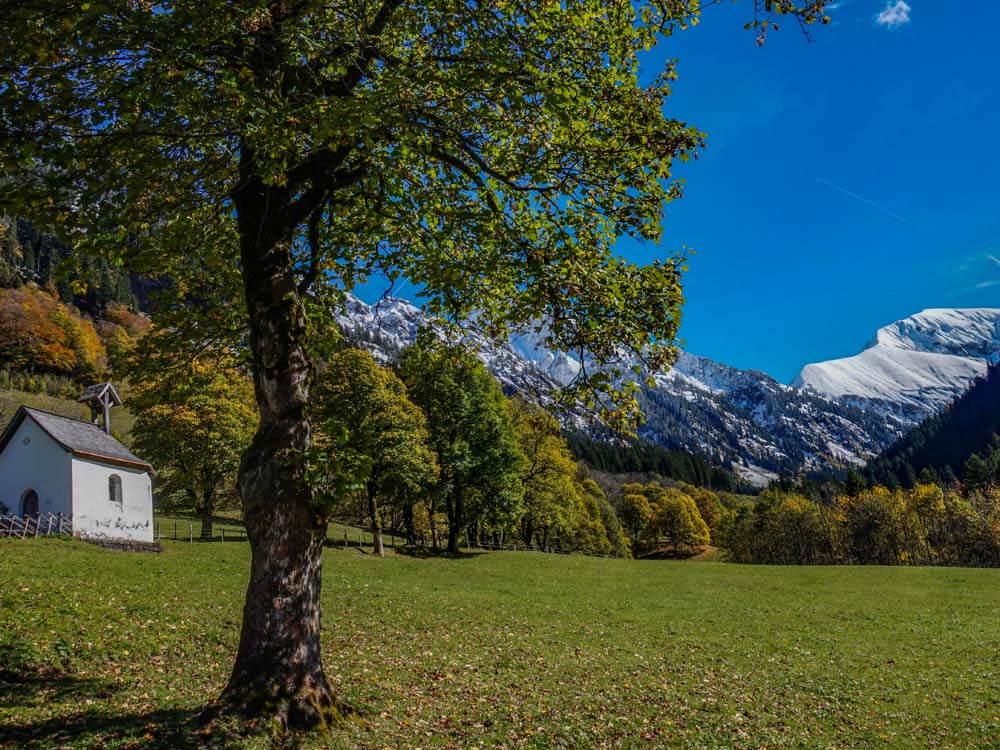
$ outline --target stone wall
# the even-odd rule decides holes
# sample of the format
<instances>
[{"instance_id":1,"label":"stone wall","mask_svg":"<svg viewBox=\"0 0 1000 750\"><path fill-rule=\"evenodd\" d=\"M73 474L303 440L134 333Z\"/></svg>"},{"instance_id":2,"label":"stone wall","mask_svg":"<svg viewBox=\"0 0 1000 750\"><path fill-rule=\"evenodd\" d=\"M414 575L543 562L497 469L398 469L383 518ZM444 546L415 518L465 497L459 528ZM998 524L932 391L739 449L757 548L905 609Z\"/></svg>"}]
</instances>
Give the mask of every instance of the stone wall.
<instances>
[{"instance_id":1,"label":"stone wall","mask_svg":"<svg viewBox=\"0 0 1000 750\"><path fill-rule=\"evenodd\" d=\"M130 552L149 553L161 553L163 549L162 545L157 542L146 542L134 540L129 540L109 539L94 537L78 536L81 540L110 550Z\"/></svg>"}]
</instances>

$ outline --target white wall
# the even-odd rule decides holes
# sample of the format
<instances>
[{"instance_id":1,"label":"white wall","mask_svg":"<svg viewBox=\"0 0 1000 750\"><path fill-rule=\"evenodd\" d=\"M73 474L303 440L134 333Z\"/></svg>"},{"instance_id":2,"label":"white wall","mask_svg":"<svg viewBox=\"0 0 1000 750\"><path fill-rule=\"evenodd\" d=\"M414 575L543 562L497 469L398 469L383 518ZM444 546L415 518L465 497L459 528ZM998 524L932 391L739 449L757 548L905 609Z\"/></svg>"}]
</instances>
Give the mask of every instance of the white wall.
<instances>
[{"instance_id":1,"label":"white wall","mask_svg":"<svg viewBox=\"0 0 1000 750\"><path fill-rule=\"evenodd\" d=\"M74 501L73 523L75 533L87 536L153 542L154 538L151 478L145 471L73 457L72 462L72 486ZM116 473L122 480L122 505L111 502L109 492L109 477Z\"/></svg>"},{"instance_id":2,"label":"white wall","mask_svg":"<svg viewBox=\"0 0 1000 750\"><path fill-rule=\"evenodd\" d=\"M13 514L22 515L21 499L28 489L34 489L39 499L39 511L42 516L61 513L68 516L72 514L71 501L71 454L40 429L30 417L26 417L0 456L0 500Z\"/></svg>"}]
</instances>

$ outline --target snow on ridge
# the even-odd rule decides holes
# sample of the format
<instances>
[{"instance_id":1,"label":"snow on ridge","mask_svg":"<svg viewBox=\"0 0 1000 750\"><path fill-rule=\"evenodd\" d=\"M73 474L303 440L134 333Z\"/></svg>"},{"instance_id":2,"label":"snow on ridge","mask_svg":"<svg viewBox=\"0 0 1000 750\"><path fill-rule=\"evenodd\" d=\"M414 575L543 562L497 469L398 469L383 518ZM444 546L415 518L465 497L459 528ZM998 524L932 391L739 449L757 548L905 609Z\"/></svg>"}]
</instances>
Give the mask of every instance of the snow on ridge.
<instances>
[{"instance_id":1,"label":"snow on ridge","mask_svg":"<svg viewBox=\"0 0 1000 750\"><path fill-rule=\"evenodd\" d=\"M905 424L914 424L952 402L978 378L986 374L988 364L1000 361L1000 308L971 308L965 309L931 308L881 328L866 349L854 356L806 365L791 384L830 398L840 399L898 418Z\"/></svg>"},{"instance_id":2,"label":"snow on ridge","mask_svg":"<svg viewBox=\"0 0 1000 750\"><path fill-rule=\"evenodd\" d=\"M880 329L869 348L880 346L917 351L980 358L985 358L1000 348L1000 309L996 308L931 308L893 323Z\"/></svg>"}]
</instances>

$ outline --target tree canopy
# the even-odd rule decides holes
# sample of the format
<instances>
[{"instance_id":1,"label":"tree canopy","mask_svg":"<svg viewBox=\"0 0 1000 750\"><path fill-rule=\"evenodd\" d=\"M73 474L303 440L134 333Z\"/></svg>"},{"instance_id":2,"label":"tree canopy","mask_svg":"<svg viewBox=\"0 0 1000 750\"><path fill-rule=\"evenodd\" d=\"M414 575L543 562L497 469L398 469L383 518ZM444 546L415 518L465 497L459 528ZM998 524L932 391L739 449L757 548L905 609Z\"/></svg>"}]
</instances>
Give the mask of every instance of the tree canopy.
<instances>
[{"instance_id":1,"label":"tree canopy","mask_svg":"<svg viewBox=\"0 0 1000 750\"><path fill-rule=\"evenodd\" d=\"M250 443L257 425L257 414L251 381L245 371L240 369L231 354L219 351L205 352L181 363L159 356L155 341L159 332L153 332L143 341L131 371L133 387L128 400L136 415L133 434L135 450L158 469L157 492L161 504L197 511L202 517L202 537L212 537L213 515L221 499L235 500L235 480L241 457Z\"/></svg>"},{"instance_id":2,"label":"tree canopy","mask_svg":"<svg viewBox=\"0 0 1000 750\"><path fill-rule=\"evenodd\" d=\"M693 125L662 115L675 67L639 83L639 57L663 36L698 19L699 7L684 0L620 3L589 0L568 5L507 0L492 4L358 0L352 3L179 1L66 3L44 0L6 3L0 63L1 166L9 173L0 196L56 222L81 248L144 270L202 283L206 273L239 284L229 269L237 255L241 218L252 202L255 221L265 196L301 292L349 288L372 273L407 277L421 288L430 310L460 321L477 310L476 324L493 333L544 321L548 344L585 353L587 363L614 363L630 352L641 354L654 368L670 361L679 320L681 256L670 254L649 266L629 264L611 251L618 235L658 240L664 203L681 195L671 164L694 156L704 137ZM809 22L821 17L823 2L755 2L754 28L766 30L769 13L790 14ZM591 371L593 385L612 387L607 374Z\"/></svg>"},{"instance_id":3,"label":"tree canopy","mask_svg":"<svg viewBox=\"0 0 1000 750\"><path fill-rule=\"evenodd\" d=\"M404 500L433 485L438 477L437 459L429 444L427 421L420 409L409 400L405 385L394 372L377 364L370 353L357 349L346 349L332 356L319 378L314 397L313 417L317 432L316 448L324 454L316 455L315 473L322 474L332 470L335 486L349 488L351 483L340 478L344 466L355 467L356 473L351 479L365 499L371 523L376 554L383 555L381 503Z\"/></svg>"},{"instance_id":4,"label":"tree canopy","mask_svg":"<svg viewBox=\"0 0 1000 750\"><path fill-rule=\"evenodd\" d=\"M507 525L518 516L522 497L520 474L523 457L517 443L505 400L498 384L476 357L462 348L433 342L419 342L403 351L399 365L401 379L405 382L411 398L424 412L427 418L431 444L437 454L441 469L440 494L444 499L449 523L448 551L458 552L460 536L470 523Z\"/></svg>"}]
</instances>

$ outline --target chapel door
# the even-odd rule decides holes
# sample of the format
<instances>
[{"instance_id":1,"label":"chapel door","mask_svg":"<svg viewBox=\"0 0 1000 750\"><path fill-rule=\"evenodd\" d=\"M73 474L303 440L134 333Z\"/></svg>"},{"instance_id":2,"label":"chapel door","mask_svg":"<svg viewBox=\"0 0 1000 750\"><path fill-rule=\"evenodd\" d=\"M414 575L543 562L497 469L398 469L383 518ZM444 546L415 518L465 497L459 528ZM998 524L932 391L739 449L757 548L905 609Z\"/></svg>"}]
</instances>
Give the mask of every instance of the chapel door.
<instances>
[{"instance_id":1,"label":"chapel door","mask_svg":"<svg viewBox=\"0 0 1000 750\"><path fill-rule=\"evenodd\" d=\"M22 502L22 516L26 517L39 515L39 501L37 493L33 490L28 490L23 497Z\"/></svg>"}]
</instances>

